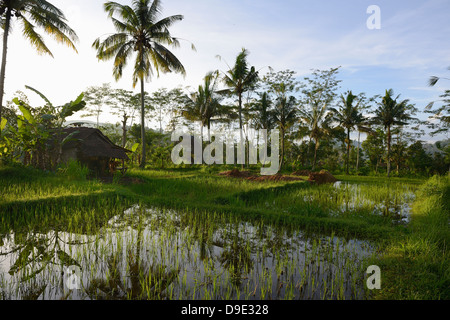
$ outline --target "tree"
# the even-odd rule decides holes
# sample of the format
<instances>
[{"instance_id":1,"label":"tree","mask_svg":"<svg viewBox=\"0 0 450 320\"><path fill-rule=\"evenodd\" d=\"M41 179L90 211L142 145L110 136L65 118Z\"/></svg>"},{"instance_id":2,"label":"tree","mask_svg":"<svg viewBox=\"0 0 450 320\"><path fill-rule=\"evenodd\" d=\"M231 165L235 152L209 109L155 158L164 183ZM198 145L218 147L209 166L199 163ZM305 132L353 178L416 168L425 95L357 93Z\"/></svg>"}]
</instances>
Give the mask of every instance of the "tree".
<instances>
[{"instance_id":1,"label":"tree","mask_svg":"<svg viewBox=\"0 0 450 320\"><path fill-rule=\"evenodd\" d=\"M108 60L114 58L113 74L117 82L122 76L123 70L133 55L136 54L133 76L133 88L139 81L141 86L141 123L142 155L141 168L145 167L146 160L145 141L145 119L144 80L150 80L155 69L158 77L160 71L165 73L170 72L178 72L185 75L185 68L178 59L166 46L179 47L179 40L170 34L169 29L174 23L183 19L183 15L174 15L158 20L162 9L160 0L134 0L131 7L114 2L105 2L104 8L118 32L108 36L103 41L99 38L94 41L93 46L97 51L97 59L102 60Z\"/></svg>"},{"instance_id":2,"label":"tree","mask_svg":"<svg viewBox=\"0 0 450 320\"><path fill-rule=\"evenodd\" d=\"M268 73L263 78L263 82L268 92L276 96L275 104L275 108L272 114L273 114L275 120L278 124L281 131L281 152L280 169L283 165L285 156L286 135L287 131L294 123L297 118L297 100L292 95L299 91L303 85L295 79L295 72L288 69L276 72L271 67Z\"/></svg>"},{"instance_id":3,"label":"tree","mask_svg":"<svg viewBox=\"0 0 450 320\"><path fill-rule=\"evenodd\" d=\"M183 112L184 116L188 119L201 121L201 134L203 138L203 127L207 126L208 132L208 140L211 140L210 130L212 121L215 120L222 120L227 114L227 108L221 105L221 99L222 99L218 93L217 87L218 83L218 72L209 72L204 78L204 84L198 87L198 91L192 94L189 102Z\"/></svg>"},{"instance_id":4,"label":"tree","mask_svg":"<svg viewBox=\"0 0 450 320\"><path fill-rule=\"evenodd\" d=\"M250 111L252 120L253 118L254 127L256 130L263 129L269 130L275 125L275 120L274 113L272 109L272 102L267 92L263 92L260 96L260 99L251 104Z\"/></svg>"},{"instance_id":5,"label":"tree","mask_svg":"<svg viewBox=\"0 0 450 320\"><path fill-rule=\"evenodd\" d=\"M370 120L375 124L382 126L386 130L387 148L387 176L390 177L390 162L391 140L392 136L391 132L391 128L393 125L400 126L406 125L409 121L413 119L409 113L410 107L408 99L397 101L401 95L399 95L393 99L394 94L393 89L387 90L378 107L375 111L374 117Z\"/></svg>"},{"instance_id":6,"label":"tree","mask_svg":"<svg viewBox=\"0 0 450 320\"><path fill-rule=\"evenodd\" d=\"M369 158L369 161L373 168L376 173L378 173L378 169L384 156L385 147L386 139L386 135L381 129L377 129L369 134L366 140L362 142L362 147L365 152Z\"/></svg>"},{"instance_id":7,"label":"tree","mask_svg":"<svg viewBox=\"0 0 450 320\"><path fill-rule=\"evenodd\" d=\"M121 117L122 129L122 147L125 148L127 141L127 123L130 118L133 122L135 112L138 107L135 102L138 104L140 99L136 99L132 91L121 89L116 89L111 91L111 100L109 100L109 104L112 109L111 113Z\"/></svg>"},{"instance_id":8,"label":"tree","mask_svg":"<svg viewBox=\"0 0 450 320\"><path fill-rule=\"evenodd\" d=\"M106 105L110 105L110 103L112 96L112 91L110 83L105 83L101 86L92 86L87 88L84 92L85 100L88 106L86 112L80 117L89 117L94 116L96 119L96 124L97 130L99 127L99 121L100 115L103 111L103 110Z\"/></svg>"},{"instance_id":9,"label":"tree","mask_svg":"<svg viewBox=\"0 0 450 320\"><path fill-rule=\"evenodd\" d=\"M13 19L15 19L21 24L24 37L28 39L35 48L39 54L48 54L53 57L52 53L46 45L41 35L34 29L37 27L41 28L48 34L54 37L56 41L64 44L76 51L74 43L78 39L76 33L67 25L65 16L62 11L50 3L44 0L5 0L0 2L0 18L3 31L3 41L2 60L0 72L0 121L2 118L2 113L7 55L7 47L9 36L12 30Z\"/></svg>"},{"instance_id":10,"label":"tree","mask_svg":"<svg viewBox=\"0 0 450 320\"><path fill-rule=\"evenodd\" d=\"M336 80L336 75L338 72L339 67L328 70L313 70L313 78L306 77L307 86L302 91L304 96L301 103L302 108L299 111L300 116L299 118L303 125L307 127L308 134L311 140L315 141L314 156L312 170L314 170L317 160L317 151L320 145L320 140L330 135L331 130L332 114L329 109L336 96L336 92L340 80Z\"/></svg>"},{"instance_id":11,"label":"tree","mask_svg":"<svg viewBox=\"0 0 450 320\"><path fill-rule=\"evenodd\" d=\"M349 174L350 152L351 142L350 135L351 131L355 129L355 127L360 126L364 119L362 115L359 110L360 100L357 96L353 95L352 91L348 91L345 96L341 94L340 101L340 105L338 109L333 108L329 109L334 113L334 119L339 125L346 129L347 138L346 139L347 148L346 159L346 174Z\"/></svg>"},{"instance_id":12,"label":"tree","mask_svg":"<svg viewBox=\"0 0 450 320\"><path fill-rule=\"evenodd\" d=\"M274 116L279 126L281 133L280 138L281 136L281 149L280 170L284 164L285 148L285 142L287 129L292 126L297 118L297 102L294 96L290 96L289 98L283 97L279 97L276 101L275 105Z\"/></svg>"},{"instance_id":13,"label":"tree","mask_svg":"<svg viewBox=\"0 0 450 320\"><path fill-rule=\"evenodd\" d=\"M38 94L47 104L41 109L34 109L25 102L16 97L13 101L18 107L24 116L17 116L17 131L11 128L17 137L22 147L24 154L24 163L28 165L28 158L34 154L34 165L43 168L47 166L43 159L45 154L50 155L49 149L56 147L56 151L52 154L57 156L53 164L55 166L59 164L61 160L63 145L71 139L75 132L64 137L63 138L62 131L66 118L83 109L86 104L83 100L83 93L78 96L75 101L71 101L61 106L54 106L41 92L26 85L26 88ZM52 134L55 140L49 139Z\"/></svg>"},{"instance_id":14,"label":"tree","mask_svg":"<svg viewBox=\"0 0 450 320\"><path fill-rule=\"evenodd\" d=\"M425 151L421 142L417 141L410 145L407 150L407 156L408 154L407 160L411 170L416 173L420 172L429 174L427 173L431 168L432 161L432 157L428 155Z\"/></svg>"},{"instance_id":15,"label":"tree","mask_svg":"<svg viewBox=\"0 0 450 320\"><path fill-rule=\"evenodd\" d=\"M236 58L235 65L231 68L224 74L223 79L224 84L229 88L223 91L230 94L236 95L238 99L238 115L239 119L240 139L240 143L243 144L243 139L242 102L244 93L255 89L257 83L259 79L258 74L254 66L249 67L247 60L249 52L244 47Z\"/></svg>"},{"instance_id":16,"label":"tree","mask_svg":"<svg viewBox=\"0 0 450 320\"><path fill-rule=\"evenodd\" d=\"M432 102L427 105L426 110L427 113L434 114L430 118L429 127L435 131L431 131L431 135L435 135L441 133L447 133L450 127L450 90L445 90L445 92L440 96L442 104L441 106L435 109L432 109L435 103L436 102ZM436 76L432 76L429 80L429 86L435 86L440 79L450 80L449 78L441 78ZM437 124L432 122L431 122L433 120L438 120L441 122ZM450 70L450 67L447 69ZM441 128L438 127L441 126Z\"/></svg>"}]
</instances>

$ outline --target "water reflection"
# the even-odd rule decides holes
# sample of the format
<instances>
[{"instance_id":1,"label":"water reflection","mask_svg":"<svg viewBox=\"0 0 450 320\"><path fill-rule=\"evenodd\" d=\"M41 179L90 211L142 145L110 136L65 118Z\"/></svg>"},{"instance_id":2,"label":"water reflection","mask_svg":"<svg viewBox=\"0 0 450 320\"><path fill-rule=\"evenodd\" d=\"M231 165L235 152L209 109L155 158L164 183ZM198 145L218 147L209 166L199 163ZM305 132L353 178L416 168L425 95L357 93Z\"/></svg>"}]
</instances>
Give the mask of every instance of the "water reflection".
<instances>
[{"instance_id":1,"label":"water reflection","mask_svg":"<svg viewBox=\"0 0 450 320\"><path fill-rule=\"evenodd\" d=\"M5 299L265 299L365 299L363 262L373 250L367 242L314 235L307 235L300 230L281 228L259 222L244 222L228 217L175 212L170 210L148 209L134 206L113 218L95 235L85 235L55 230L46 234L30 233L13 233L1 236L0 250L1 254L0 270L1 296ZM63 282L64 266L77 265L82 269L81 290L68 290Z\"/></svg>"},{"instance_id":2,"label":"water reflection","mask_svg":"<svg viewBox=\"0 0 450 320\"><path fill-rule=\"evenodd\" d=\"M373 214L385 217L392 219L393 223L406 224L410 221L410 205L413 201L415 197L414 193L408 186L402 185L397 185L392 187L368 185L339 181L333 184L333 190L329 190L329 196L330 202L338 204L337 208L329 211L331 215L335 216L357 212L362 210L369 211Z\"/></svg>"}]
</instances>

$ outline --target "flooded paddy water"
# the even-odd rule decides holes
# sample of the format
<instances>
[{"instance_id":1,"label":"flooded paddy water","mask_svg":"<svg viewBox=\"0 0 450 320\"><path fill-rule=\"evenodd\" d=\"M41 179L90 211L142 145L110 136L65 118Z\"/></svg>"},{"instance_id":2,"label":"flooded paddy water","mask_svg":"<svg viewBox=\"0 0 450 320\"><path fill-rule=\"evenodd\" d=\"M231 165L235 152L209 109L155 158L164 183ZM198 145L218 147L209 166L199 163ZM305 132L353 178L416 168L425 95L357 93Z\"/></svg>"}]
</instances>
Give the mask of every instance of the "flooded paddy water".
<instances>
[{"instance_id":1,"label":"flooded paddy water","mask_svg":"<svg viewBox=\"0 0 450 320\"><path fill-rule=\"evenodd\" d=\"M84 234L73 227L59 230L55 228L44 233L38 231L14 232L0 235L0 299L244 299L367 299L370 294L366 287L366 277L367 259L373 255L375 248L370 242L355 239L347 240L338 237L306 233L299 229L268 224L261 221L248 222L232 216L213 213L180 212L134 205L113 217L93 234ZM399 216L397 220L407 224L408 214L408 205L412 198L406 189L404 198L393 199L380 196L385 202L364 196L367 190L343 183L324 187L323 192L304 194L294 191L300 201L325 203L331 216L355 212L370 205L375 216L392 212Z\"/></svg>"}]
</instances>

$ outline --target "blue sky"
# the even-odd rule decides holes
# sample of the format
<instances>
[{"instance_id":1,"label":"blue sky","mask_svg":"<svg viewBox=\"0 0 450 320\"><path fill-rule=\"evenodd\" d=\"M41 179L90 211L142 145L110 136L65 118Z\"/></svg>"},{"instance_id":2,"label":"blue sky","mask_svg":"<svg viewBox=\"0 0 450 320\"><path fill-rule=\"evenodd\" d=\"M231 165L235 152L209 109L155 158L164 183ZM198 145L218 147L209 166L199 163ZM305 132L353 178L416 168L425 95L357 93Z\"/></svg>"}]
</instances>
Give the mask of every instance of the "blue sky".
<instances>
[{"instance_id":1,"label":"blue sky","mask_svg":"<svg viewBox=\"0 0 450 320\"><path fill-rule=\"evenodd\" d=\"M184 14L184 20L174 25L171 31L173 35L187 40L174 52L184 64L187 71L185 79L179 75L163 75L146 84L146 90L150 92L161 87L173 88L179 86L197 87L206 73L216 69L225 70L244 46L250 51L249 62L264 74L271 65L276 71L287 69L296 71L299 79L310 74L311 69L327 69L340 66L341 91L365 92L367 96L383 94L385 90L391 88L404 99L410 99L421 111L431 101L436 100L445 88L450 88L450 81L443 81L433 88L426 86L430 76L450 76L450 44L448 40L450 33L450 0L414 1L318 0L312 1L224 0L167 0L163 2L163 15ZM16 90L25 91L33 103L40 104L41 100L25 89L25 84L35 87L49 97L56 104L62 104L73 99L87 87L109 82L116 88L132 89L131 68L126 71L122 80L116 83L112 76L112 61L98 62L91 44L98 37L115 31L102 8L104 1L84 0L53 0L52 3L63 10L71 26L77 33L81 41L77 42L78 55L48 38L47 43L55 57L38 56L20 34L20 26L16 26L10 37L6 81L6 98L10 100ZM381 30L369 30L365 24L370 15L366 11L371 4L381 8ZM439 136L432 138L424 136L424 140L438 140L445 137ZM197 47L196 53L190 49L190 41ZM219 55L224 59L220 62L215 55ZM106 117L110 122L118 120ZM119 0L123 4L131 1Z\"/></svg>"}]
</instances>

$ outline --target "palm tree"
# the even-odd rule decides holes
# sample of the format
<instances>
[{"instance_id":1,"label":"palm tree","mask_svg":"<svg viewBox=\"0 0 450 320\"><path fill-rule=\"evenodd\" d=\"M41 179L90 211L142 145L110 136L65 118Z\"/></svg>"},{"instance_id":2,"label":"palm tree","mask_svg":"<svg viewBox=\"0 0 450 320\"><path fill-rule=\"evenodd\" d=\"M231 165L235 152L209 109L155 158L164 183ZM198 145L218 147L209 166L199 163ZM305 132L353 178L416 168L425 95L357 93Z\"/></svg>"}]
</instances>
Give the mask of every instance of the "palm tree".
<instances>
[{"instance_id":1,"label":"palm tree","mask_svg":"<svg viewBox=\"0 0 450 320\"><path fill-rule=\"evenodd\" d=\"M362 115L362 114L358 114L360 115L356 121L356 128L358 132L357 154L356 165L356 171L357 173L359 169L360 147L360 138L361 132L368 134L373 134L373 130L370 128L369 123L370 125L369 119Z\"/></svg>"},{"instance_id":2,"label":"palm tree","mask_svg":"<svg viewBox=\"0 0 450 320\"><path fill-rule=\"evenodd\" d=\"M191 94L190 100L188 104L182 112L183 115L186 119L201 122L201 135L203 139L203 127L207 126L208 132L208 140L210 141L211 137L210 132L211 124L213 120L221 120L221 118L227 114L227 108L221 105L221 99L217 93L217 88L218 72L208 72L204 79L204 84L199 86L197 92Z\"/></svg>"},{"instance_id":3,"label":"palm tree","mask_svg":"<svg viewBox=\"0 0 450 320\"><path fill-rule=\"evenodd\" d=\"M258 73L253 66L249 68L248 64L247 59L249 52L244 47L236 58L235 65L227 71L223 78L223 82L229 88L222 91L231 94L237 95L238 99L238 114L239 118L240 138L240 143L243 144L243 137L242 106L243 94L248 91L254 89L258 81Z\"/></svg>"},{"instance_id":4,"label":"palm tree","mask_svg":"<svg viewBox=\"0 0 450 320\"><path fill-rule=\"evenodd\" d=\"M406 125L412 118L408 112L409 106L409 100L407 99L398 102L400 95L398 95L395 99L393 98L394 94L393 90L389 88L386 92L379 105L378 109L375 110L375 116L370 120L375 124L383 126L385 130L387 130L387 175L389 178L390 174L390 159L391 137L391 128L393 125L400 126Z\"/></svg>"},{"instance_id":5,"label":"palm tree","mask_svg":"<svg viewBox=\"0 0 450 320\"><path fill-rule=\"evenodd\" d=\"M359 105L360 101L354 104L358 97L352 94L352 91L348 91L345 96L341 94L341 103L338 109L333 108L329 109L334 113L334 120L337 121L340 126L346 129L347 137L347 144L346 167L346 174L349 174L350 151L351 141L350 136L350 132L361 122L363 118L359 111Z\"/></svg>"},{"instance_id":6,"label":"palm tree","mask_svg":"<svg viewBox=\"0 0 450 320\"><path fill-rule=\"evenodd\" d=\"M438 124L429 121L429 127L435 131L430 132L432 136L441 133L448 133L450 126L450 90L448 89L438 97L443 98L437 101L434 101L428 104L424 112L432 114L429 119L432 120L440 120ZM450 78L446 78L433 76L429 80L429 86L435 86L440 79L450 80ZM434 104L439 101L443 104L435 109L432 109ZM450 67L447 68L450 70Z\"/></svg>"},{"instance_id":7,"label":"palm tree","mask_svg":"<svg viewBox=\"0 0 450 320\"><path fill-rule=\"evenodd\" d=\"M253 103L250 108L251 116L254 122L254 126L256 130L263 129L270 130L273 126L275 122L275 119L272 108L272 103L267 92L265 92L260 95L260 99Z\"/></svg>"},{"instance_id":8,"label":"palm tree","mask_svg":"<svg viewBox=\"0 0 450 320\"><path fill-rule=\"evenodd\" d=\"M99 38L94 41L93 46L97 51L97 59L102 60L108 60L114 58L113 74L116 80L120 80L124 68L135 53L136 57L133 75L133 88L139 81L141 86L141 125L142 155L141 168L145 167L146 158L145 129L144 121L145 117L144 81L152 78L154 67L159 77L159 72L178 72L185 75L185 70L182 64L173 53L168 50L166 46L179 47L179 40L171 35L168 29L176 22L183 19L182 15L171 16L158 20L162 9L160 0L134 0L131 7L114 2L105 2L104 8L118 32L108 36L102 42ZM118 18L113 18L116 13Z\"/></svg>"},{"instance_id":9,"label":"palm tree","mask_svg":"<svg viewBox=\"0 0 450 320\"><path fill-rule=\"evenodd\" d=\"M44 0L5 0L0 3L0 21L3 31L3 41L2 60L0 72L0 120L2 116L2 112L7 56L7 47L9 36L11 32L14 18L22 27L22 33L30 42L40 54L48 54L53 57L52 53L46 45L41 35L34 29L37 27L41 28L48 34L54 37L56 41L64 44L77 51L73 42L78 40L76 33L67 25L65 16L62 11L50 3Z\"/></svg>"},{"instance_id":10,"label":"palm tree","mask_svg":"<svg viewBox=\"0 0 450 320\"><path fill-rule=\"evenodd\" d=\"M280 170L284 163L285 138L286 131L294 122L297 118L297 103L296 99L292 96L288 98L284 96L282 96L277 99L276 103L276 107L274 111L274 115L277 122L280 128L281 132L281 149Z\"/></svg>"},{"instance_id":11,"label":"palm tree","mask_svg":"<svg viewBox=\"0 0 450 320\"><path fill-rule=\"evenodd\" d=\"M299 110L299 117L302 122L306 125L309 136L312 141L313 139L315 144L314 153L314 157L313 161L312 170L314 171L317 160L317 151L320 145L320 140L325 137L329 135L331 131L330 125L332 120L332 113L329 112L328 107L328 103L321 103L320 97L319 99L314 98L315 93L313 92L308 95L308 108Z\"/></svg>"}]
</instances>

